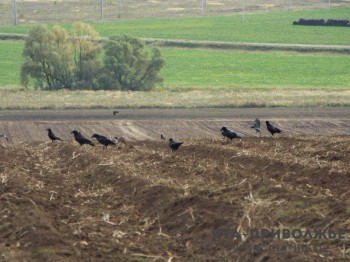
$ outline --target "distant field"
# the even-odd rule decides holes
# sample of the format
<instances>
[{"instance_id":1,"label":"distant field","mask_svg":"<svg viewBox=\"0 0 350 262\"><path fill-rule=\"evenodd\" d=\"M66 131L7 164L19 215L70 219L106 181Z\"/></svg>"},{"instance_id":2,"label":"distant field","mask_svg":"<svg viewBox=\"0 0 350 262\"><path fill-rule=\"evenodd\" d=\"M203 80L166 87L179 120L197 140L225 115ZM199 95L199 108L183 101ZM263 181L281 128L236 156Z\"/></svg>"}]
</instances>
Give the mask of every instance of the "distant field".
<instances>
[{"instance_id":1,"label":"distant field","mask_svg":"<svg viewBox=\"0 0 350 262\"><path fill-rule=\"evenodd\" d=\"M56 108L111 108L115 106L127 108L132 107L251 107L300 106L349 106L350 96L350 62L349 55L324 53L303 53L274 51L264 52L252 51L176 48L161 48L167 65L160 71L165 80L163 85L152 93L92 92L79 91L71 92L39 92L31 90L19 91L20 71L23 42L0 41L0 109L27 108L31 109ZM292 21L302 18L319 18L350 19L350 7L319 10L274 12L245 15L237 15L209 17L160 19L147 19L93 24L94 28L104 36L126 33L134 36L177 39L274 43L318 44L350 45L350 28L291 26ZM27 33L30 27L8 27L0 26L0 32Z\"/></svg>"},{"instance_id":2,"label":"distant field","mask_svg":"<svg viewBox=\"0 0 350 262\"><path fill-rule=\"evenodd\" d=\"M323 53L312 54L308 53L257 52L207 50L201 49L169 48L161 48L166 61L166 65L161 72L165 80L162 88L173 90L220 89L230 89L234 87L238 91L255 90L286 90L290 89L297 90L326 90L330 91L348 89L350 85L350 76L349 71L350 61L349 56ZM0 88L19 85L20 79L20 67L23 59L22 55L23 42L0 42Z\"/></svg>"},{"instance_id":3,"label":"distant field","mask_svg":"<svg viewBox=\"0 0 350 262\"><path fill-rule=\"evenodd\" d=\"M22 56L23 44L22 42L1 41L0 44L0 88L9 85L18 85L19 83L20 71L20 67L23 60Z\"/></svg>"},{"instance_id":4,"label":"distant field","mask_svg":"<svg viewBox=\"0 0 350 262\"><path fill-rule=\"evenodd\" d=\"M169 88L173 87L181 89L185 88L192 89L218 89L235 87L239 90L245 90L249 89L256 90L286 90L291 89L296 90L302 90L306 89L311 90L335 90L348 89L350 85L350 76L349 72L350 60L347 55L296 53L268 52L221 51L197 49L170 49L164 48L162 51L167 63L162 73L165 79L164 87Z\"/></svg>"},{"instance_id":5,"label":"distant field","mask_svg":"<svg viewBox=\"0 0 350 262\"><path fill-rule=\"evenodd\" d=\"M97 31L103 36L107 36L121 34L128 34L139 37L175 39L200 40L240 42L273 43L305 44L350 45L350 28L338 27L327 27L293 26L292 22L300 18L317 19L350 19L350 8L329 8L311 10L263 12L254 14L237 14L226 16L218 16L183 18L144 19L113 22L96 22L92 24ZM31 26L0 26L0 33L27 33ZM71 24L63 24L64 27L69 28Z\"/></svg>"}]
</instances>

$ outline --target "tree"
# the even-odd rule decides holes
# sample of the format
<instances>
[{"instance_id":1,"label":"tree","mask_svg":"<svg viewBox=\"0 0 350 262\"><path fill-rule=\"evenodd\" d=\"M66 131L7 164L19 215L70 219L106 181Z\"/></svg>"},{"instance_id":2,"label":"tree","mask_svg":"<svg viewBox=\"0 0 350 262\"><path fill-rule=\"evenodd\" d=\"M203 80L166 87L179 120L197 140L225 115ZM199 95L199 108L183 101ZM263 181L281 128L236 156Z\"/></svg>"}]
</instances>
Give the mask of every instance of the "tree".
<instances>
[{"instance_id":1,"label":"tree","mask_svg":"<svg viewBox=\"0 0 350 262\"><path fill-rule=\"evenodd\" d=\"M116 36L110 37L104 47L105 53L103 73L99 80L100 87L104 89L135 90L142 90L147 91L152 89L157 84L163 81L162 77L159 75L160 69L164 66L165 62L160 53L159 49L153 47L151 55L145 47L145 44L139 39L125 35L121 36Z\"/></svg>"},{"instance_id":2,"label":"tree","mask_svg":"<svg viewBox=\"0 0 350 262\"><path fill-rule=\"evenodd\" d=\"M48 90L63 88L72 89L72 71L71 73L72 64L70 43L66 32L58 26L53 27L51 31L43 26L36 26L30 31L25 43L23 54L25 58L25 61L21 69L21 81L24 86L28 85L30 77L36 79L36 86L42 89L50 89Z\"/></svg>"},{"instance_id":3,"label":"tree","mask_svg":"<svg viewBox=\"0 0 350 262\"><path fill-rule=\"evenodd\" d=\"M139 39L125 35L112 37L105 43L104 48L105 53L103 66L100 59L101 57L102 46L99 42L99 35L91 26L78 22L73 25L70 35L65 30L58 26L54 26L51 30L43 26L36 26L32 28L26 40L23 52L25 59L21 69L21 81L23 85L28 86L30 79L35 79L35 86L46 90L69 89L101 89L134 90L150 90L157 84L162 82L163 80L159 73L165 63L158 48L150 49L146 48L144 43Z\"/></svg>"},{"instance_id":4,"label":"tree","mask_svg":"<svg viewBox=\"0 0 350 262\"><path fill-rule=\"evenodd\" d=\"M102 49L100 44L98 42L99 38L99 34L89 25L81 22L73 23L72 36L72 41L74 53L75 71L75 79L77 88L83 88L85 89L89 86L94 89L97 88L97 80L101 65L100 61L98 59Z\"/></svg>"},{"instance_id":5,"label":"tree","mask_svg":"<svg viewBox=\"0 0 350 262\"><path fill-rule=\"evenodd\" d=\"M37 26L30 31L25 43L23 54L25 56L26 60L22 66L21 71L21 80L22 84L26 86L29 81L29 77L33 77L37 80L36 84L38 84L41 88L44 82L51 86L53 85L51 78L53 72L49 63L49 55L51 47L50 44L53 40L53 34L46 28L42 26Z\"/></svg>"},{"instance_id":6,"label":"tree","mask_svg":"<svg viewBox=\"0 0 350 262\"><path fill-rule=\"evenodd\" d=\"M98 75L101 65L99 59L99 55L101 51L101 46L97 41L98 34L88 25L81 23L73 24L72 36L68 35L67 31L56 25L50 30L43 26L36 26L30 31L25 43L23 54L25 59L21 69L21 81L24 86L28 85L30 78L36 79L35 85L40 88L48 90L65 89L72 89L83 88L88 89L96 87Z\"/></svg>"},{"instance_id":7,"label":"tree","mask_svg":"<svg viewBox=\"0 0 350 262\"><path fill-rule=\"evenodd\" d=\"M74 84L73 81L73 66L72 53L72 49L69 37L66 31L58 26L54 26L51 31L54 35L54 44L53 49L51 54L54 67L54 75L61 87L68 89L72 89Z\"/></svg>"}]
</instances>

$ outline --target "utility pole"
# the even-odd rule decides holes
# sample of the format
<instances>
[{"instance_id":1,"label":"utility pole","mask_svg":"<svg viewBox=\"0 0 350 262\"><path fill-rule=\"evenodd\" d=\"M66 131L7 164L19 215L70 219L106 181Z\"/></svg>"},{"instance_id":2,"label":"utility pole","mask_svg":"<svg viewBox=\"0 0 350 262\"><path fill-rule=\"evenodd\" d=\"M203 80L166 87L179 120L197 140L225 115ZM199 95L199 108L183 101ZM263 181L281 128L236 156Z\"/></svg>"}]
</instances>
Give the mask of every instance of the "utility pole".
<instances>
[{"instance_id":1,"label":"utility pole","mask_svg":"<svg viewBox=\"0 0 350 262\"><path fill-rule=\"evenodd\" d=\"M121 0L118 0L118 18L122 17L121 16L121 8L122 4L121 6Z\"/></svg>"},{"instance_id":2,"label":"utility pole","mask_svg":"<svg viewBox=\"0 0 350 262\"><path fill-rule=\"evenodd\" d=\"M206 7L206 0L201 0L201 9L203 15L204 13L204 11Z\"/></svg>"},{"instance_id":3,"label":"utility pole","mask_svg":"<svg viewBox=\"0 0 350 262\"><path fill-rule=\"evenodd\" d=\"M243 0L242 3L242 19L244 23L245 20L245 0Z\"/></svg>"},{"instance_id":4,"label":"utility pole","mask_svg":"<svg viewBox=\"0 0 350 262\"><path fill-rule=\"evenodd\" d=\"M16 5L16 0L11 1L13 2L12 6L13 16L13 23L16 27L17 23L17 13L16 8L17 10Z\"/></svg>"},{"instance_id":5,"label":"utility pole","mask_svg":"<svg viewBox=\"0 0 350 262\"><path fill-rule=\"evenodd\" d=\"M104 17L103 10L103 0L100 0L100 18L103 22Z\"/></svg>"}]
</instances>

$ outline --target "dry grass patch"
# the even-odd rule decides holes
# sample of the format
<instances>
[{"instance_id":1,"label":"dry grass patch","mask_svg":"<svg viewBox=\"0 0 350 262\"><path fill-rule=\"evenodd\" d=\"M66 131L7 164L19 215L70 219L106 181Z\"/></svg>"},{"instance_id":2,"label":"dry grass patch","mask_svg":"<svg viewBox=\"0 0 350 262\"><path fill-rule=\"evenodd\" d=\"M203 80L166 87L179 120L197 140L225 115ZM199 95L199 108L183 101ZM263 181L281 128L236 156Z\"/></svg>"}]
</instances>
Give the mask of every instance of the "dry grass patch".
<instances>
[{"instance_id":1,"label":"dry grass patch","mask_svg":"<svg viewBox=\"0 0 350 262\"><path fill-rule=\"evenodd\" d=\"M108 108L189 108L212 107L304 107L327 106L349 106L350 96L350 91L301 91L274 90L260 91L256 90L238 91L232 88L232 90L174 91L131 92L109 91L59 91L55 92L43 91L28 91L0 90L0 109L85 109Z\"/></svg>"}]
</instances>

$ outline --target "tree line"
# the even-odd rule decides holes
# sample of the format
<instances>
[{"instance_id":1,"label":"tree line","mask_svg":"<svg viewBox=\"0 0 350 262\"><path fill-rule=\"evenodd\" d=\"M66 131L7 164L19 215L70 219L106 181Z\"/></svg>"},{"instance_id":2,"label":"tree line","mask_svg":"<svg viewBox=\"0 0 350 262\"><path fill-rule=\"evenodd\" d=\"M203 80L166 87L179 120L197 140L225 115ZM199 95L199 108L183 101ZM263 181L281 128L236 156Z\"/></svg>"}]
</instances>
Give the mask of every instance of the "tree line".
<instances>
[{"instance_id":1,"label":"tree line","mask_svg":"<svg viewBox=\"0 0 350 262\"><path fill-rule=\"evenodd\" d=\"M55 90L62 89L75 90L79 89L102 90L132 90L149 91L158 84L162 83L163 79L160 75L160 70L164 66L165 62L158 48L147 48L144 43L140 39L125 35L109 37L107 41L101 42L99 35L90 25L80 22L73 24L69 32L59 26L54 26L50 29L41 25L33 27L26 38L23 53L25 60L21 67L21 81L22 85L27 86L34 81L34 87L43 90Z\"/></svg>"}]
</instances>

